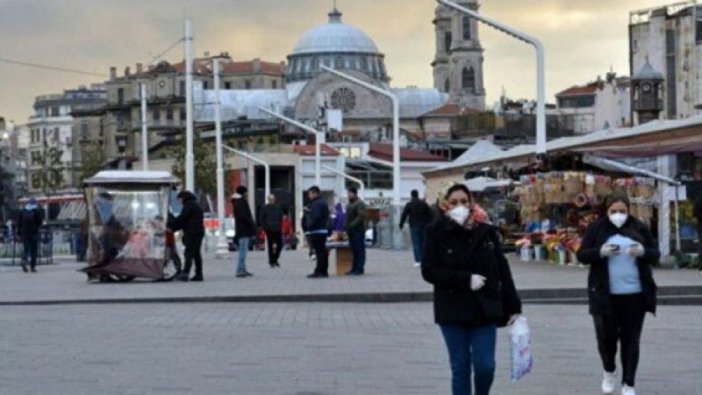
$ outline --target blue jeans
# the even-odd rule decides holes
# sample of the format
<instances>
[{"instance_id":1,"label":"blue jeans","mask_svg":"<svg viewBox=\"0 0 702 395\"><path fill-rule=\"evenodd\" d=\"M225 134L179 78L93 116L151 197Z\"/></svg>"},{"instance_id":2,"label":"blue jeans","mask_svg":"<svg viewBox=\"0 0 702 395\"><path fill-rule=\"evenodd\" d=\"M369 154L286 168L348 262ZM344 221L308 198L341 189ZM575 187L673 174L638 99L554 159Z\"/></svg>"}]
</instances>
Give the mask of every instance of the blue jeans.
<instances>
[{"instance_id":1,"label":"blue jeans","mask_svg":"<svg viewBox=\"0 0 702 395\"><path fill-rule=\"evenodd\" d=\"M365 235L363 231L354 231L349 233L349 244L352 251L353 259L352 272L357 273L363 273L364 271L366 257L365 240Z\"/></svg>"},{"instance_id":2,"label":"blue jeans","mask_svg":"<svg viewBox=\"0 0 702 395\"><path fill-rule=\"evenodd\" d=\"M424 227L411 227L410 230L411 238L413 246L414 258L416 263L421 263L423 255L423 248L425 236L425 231Z\"/></svg>"},{"instance_id":3,"label":"blue jeans","mask_svg":"<svg viewBox=\"0 0 702 395\"><path fill-rule=\"evenodd\" d=\"M240 237L238 240L238 245L239 251L237 267L237 273L246 273L246 260L247 254L249 249L250 237Z\"/></svg>"},{"instance_id":4,"label":"blue jeans","mask_svg":"<svg viewBox=\"0 0 702 395\"><path fill-rule=\"evenodd\" d=\"M496 364L495 360L496 334L497 330L495 325L476 327L470 327L458 325L441 325L441 330L448 349L452 375L452 395L472 395L471 370L473 371L475 390L475 395L489 395L490 389L493 382Z\"/></svg>"}]
</instances>

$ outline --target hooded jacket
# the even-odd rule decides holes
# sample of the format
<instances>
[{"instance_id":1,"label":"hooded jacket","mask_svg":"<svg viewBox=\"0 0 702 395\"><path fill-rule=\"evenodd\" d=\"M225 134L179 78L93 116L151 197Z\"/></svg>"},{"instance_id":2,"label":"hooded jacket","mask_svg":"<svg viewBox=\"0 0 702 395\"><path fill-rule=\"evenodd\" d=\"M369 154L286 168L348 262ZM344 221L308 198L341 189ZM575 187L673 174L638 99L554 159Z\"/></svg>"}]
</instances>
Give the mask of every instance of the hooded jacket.
<instances>
[{"instance_id":1,"label":"hooded jacket","mask_svg":"<svg viewBox=\"0 0 702 395\"><path fill-rule=\"evenodd\" d=\"M257 234L256 224L253 217L250 207L246 199L242 195L235 193L232 200L234 212L236 237L255 237Z\"/></svg>"},{"instance_id":2,"label":"hooded jacket","mask_svg":"<svg viewBox=\"0 0 702 395\"><path fill-rule=\"evenodd\" d=\"M173 219L169 227L174 231L182 230L185 237L194 236L203 237L205 233L203 211L199 204L195 195L188 191L185 191L178 195L183 198L183 207L179 216Z\"/></svg>"},{"instance_id":3,"label":"hooded jacket","mask_svg":"<svg viewBox=\"0 0 702 395\"><path fill-rule=\"evenodd\" d=\"M18 225L18 232L23 238L32 237L38 237L39 231L44 219L44 212L35 204L27 204L24 209L21 210Z\"/></svg>"},{"instance_id":4,"label":"hooded jacket","mask_svg":"<svg viewBox=\"0 0 702 395\"><path fill-rule=\"evenodd\" d=\"M612 315L611 299L609 283L609 273L608 258L599 256L602 247L613 235L618 234L628 237L642 244L644 248L644 255L636 260L643 292L646 302L646 308L648 312L655 313L656 309L656 293L657 287L654 281L651 266L658 262L660 255L654 239L648 227L636 218L629 216L626 223L620 228L612 224L607 217L601 218L589 227L577 255L579 261L590 266L588 281L589 311L593 315Z\"/></svg>"}]
</instances>

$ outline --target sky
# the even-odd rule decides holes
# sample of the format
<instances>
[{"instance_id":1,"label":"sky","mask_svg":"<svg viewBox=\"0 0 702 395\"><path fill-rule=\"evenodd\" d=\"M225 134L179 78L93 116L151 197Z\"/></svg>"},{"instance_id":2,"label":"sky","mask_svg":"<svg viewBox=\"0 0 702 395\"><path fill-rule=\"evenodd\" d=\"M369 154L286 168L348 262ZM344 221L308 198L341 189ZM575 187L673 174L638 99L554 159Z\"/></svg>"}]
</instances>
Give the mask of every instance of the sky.
<instances>
[{"instance_id":1,"label":"sky","mask_svg":"<svg viewBox=\"0 0 702 395\"><path fill-rule=\"evenodd\" d=\"M0 0L0 58L17 60L108 75L110 66L116 66L120 75L127 65L134 69L136 63L147 63L183 36L183 20L186 15L193 20L195 54L228 52L237 60L260 59L277 62L284 59L304 32L327 21L327 14L332 7L332 0ZM628 75L628 20L630 11L673 3L677 0L483 0L481 4L481 13L540 38L546 46L547 101L553 102L555 93L574 85L584 84L613 69L618 75ZM394 87L416 86L429 87L433 86L431 64L435 51L435 36L432 21L436 4L434 0L337 0L345 22L360 28L370 35L386 57L386 65ZM484 70L488 107L498 99L503 89L514 99L535 97L535 52L530 46L483 25L480 32L485 57ZM42 70L0 62L0 116L19 124L25 123L32 110L34 97L101 81L98 77ZM179 46L164 57L172 61L182 60L182 50Z\"/></svg>"}]
</instances>

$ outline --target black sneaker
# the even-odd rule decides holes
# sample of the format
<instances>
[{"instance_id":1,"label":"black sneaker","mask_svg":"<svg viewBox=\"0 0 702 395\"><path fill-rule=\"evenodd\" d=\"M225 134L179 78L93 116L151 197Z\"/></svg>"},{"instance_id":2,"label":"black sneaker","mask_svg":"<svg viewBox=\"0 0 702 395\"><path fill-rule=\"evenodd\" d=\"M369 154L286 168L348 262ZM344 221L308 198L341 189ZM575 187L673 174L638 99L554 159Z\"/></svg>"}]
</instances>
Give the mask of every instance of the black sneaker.
<instances>
[{"instance_id":1,"label":"black sneaker","mask_svg":"<svg viewBox=\"0 0 702 395\"><path fill-rule=\"evenodd\" d=\"M235 276L238 278L241 278L248 277L250 274L246 272L237 272Z\"/></svg>"},{"instance_id":2,"label":"black sneaker","mask_svg":"<svg viewBox=\"0 0 702 395\"><path fill-rule=\"evenodd\" d=\"M312 279L323 278L327 278L330 276L326 273L313 273L307 276L307 277Z\"/></svg>"},{"instance_id":3,"label":"black sneaker","mask_svg":"<svg viewBox=\"0 0 702 395\"><path fill-rule=\"evenodd\" d=\"M28 271L27 265L23 263L22 262L21 267L23 271L23 272L27 273Z\"/></svg>"},{"instance_id":4,"label":"black sneaker","mask_svg":"<svg viewBox=\"0 0 702 395\"><path fill-rule=\"evenodd\" d=\"M197 275L197 274L191 278L190 279L189 281L202 282L204 279L202 274Z\"/></svg>"},{"instance_id":5,"label":"black sneaker","mask_svg":"<svg viewBox=\"0 0 702 395\"><path fill-rule=\"evenodd\" d=\"M178 280L183 282L187 282L189 279L189 277L187 273L182 273L178 275L173 279Z\"/></svg>"}]
</instances>

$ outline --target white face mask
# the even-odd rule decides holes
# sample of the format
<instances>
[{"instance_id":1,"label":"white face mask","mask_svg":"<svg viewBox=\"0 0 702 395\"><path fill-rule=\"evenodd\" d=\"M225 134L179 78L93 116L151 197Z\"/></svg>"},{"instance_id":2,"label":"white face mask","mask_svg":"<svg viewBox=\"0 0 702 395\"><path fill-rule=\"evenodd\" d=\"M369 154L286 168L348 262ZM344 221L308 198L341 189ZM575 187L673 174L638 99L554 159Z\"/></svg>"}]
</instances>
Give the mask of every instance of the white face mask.
<instances>
[{"instance_id":1,"label":"white face mask","mask_svg":"<svg viewBox=\"0 0 702 395\"><path fill-rule=\"evenodd\" d=\"M466 207L462 205L459 205L452 209L448 213L449 217L456 222L461 225L465 223L470 214L470 210Z\"/></svg>"},{"instance_id":2,"label":"white face mask","mask_svg":"<svg viewBox=\"0 0 702 395\"><path fill-rule=\"evenodd\" d=\"M615 213L608 216L611 223L615 225L617 228L621 228L626 222L628 218L628 214L619 213Z\"/></svg>"}]
</instances>

